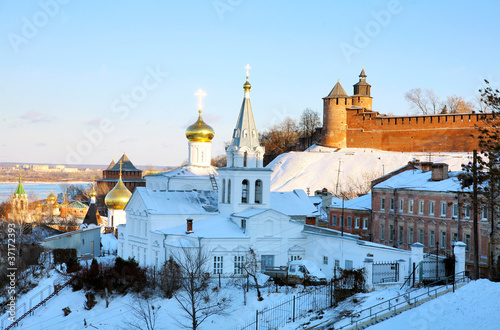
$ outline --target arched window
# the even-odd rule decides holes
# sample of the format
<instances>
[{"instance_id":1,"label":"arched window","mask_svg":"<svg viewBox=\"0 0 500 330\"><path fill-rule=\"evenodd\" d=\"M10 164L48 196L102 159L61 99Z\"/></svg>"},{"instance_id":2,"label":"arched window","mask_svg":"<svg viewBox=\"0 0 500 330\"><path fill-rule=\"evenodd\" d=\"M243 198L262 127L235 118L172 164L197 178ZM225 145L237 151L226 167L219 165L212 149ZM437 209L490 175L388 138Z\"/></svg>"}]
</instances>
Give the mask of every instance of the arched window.
<instances>
[{"instance_id":1,"label":"arched window","mask_svg":"<svg viewBox=\"0 0 500 330\"><path fill-rule=\"evenodd\" d=\"M231 179L228 179L228 184L227 199L227 203L231 203Z\"/></svg>"},{"instance_id":2,"label":"arched window","mask_svg":"<svg viewBox=\"0 0 500 330\"><path fill-rule=\"evenodd\" d=\"M247 151L244 152L243 167L247 167L247 161L248 155Z\"/></svg>"},{"instance_id":3,"label":"arched window","mask_svg":"<svg viewBox=\"0 0 500 330\"><path fill-rule=\"evenodd\" d=\"M245 128L245 130L243 130L243 138L248 138L248 132Z\"/></svg>"},{"instance_id":4,"label":"arched window","mask_svg":"<svg viewBox=\"0 0 500 330\"><path fill-rule=\"evenodd\" d=\"M224 178L222 181L222 203L225 203L225 196L226 186L226 182Z\"/></svg>"},{"instance_id":5,"label":"arched window","mask_svg":"<svg viewBox=\"0 0 500 330\"><path fill-rule=\"evenodd\" d=\"M231 151L230 155L231 161L231 167L234 167L234 151Z\"/></svg>"},{"instance_id":6,"label":"arched window","mask_svg":"<svg viewBox=\"0 0 500 330\"><path fill-rule=\"evenodd\" d=\"M255 203L257 204L261 204L262 202L262 182L261 180L257 180L255 183Z\"/></svg>"},{"instance_id":7,"label":"arched window","mask_svg":"<svg viewBox=\"0 0 500 330\"><path fill-rule=\"evenodd\" d=\"M244 203L248 203L248 198L249 186L248 179L247 181L246 179L242 181L242 187L241 202Z\"/></svg>"}]
</instances>

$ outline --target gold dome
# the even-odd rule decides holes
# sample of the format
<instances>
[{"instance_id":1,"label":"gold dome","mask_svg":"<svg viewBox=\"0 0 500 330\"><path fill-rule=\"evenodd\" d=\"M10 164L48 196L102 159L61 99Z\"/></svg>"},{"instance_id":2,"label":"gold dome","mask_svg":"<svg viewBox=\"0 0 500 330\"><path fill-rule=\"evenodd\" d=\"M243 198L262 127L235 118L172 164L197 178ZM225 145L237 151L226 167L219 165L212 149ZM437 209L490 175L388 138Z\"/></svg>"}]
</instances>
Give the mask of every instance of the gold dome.
<instances>
[{"instance_id":1,"label":"gold dome","mask_svg":"<svg viewBox=\"0 0 500 330\"><path fill-rule=\"evenodd\" d=\"M190 142L210 142L213 138L215 134L213 128L205 123L202 118L201 114L201 110L199 110L199 117L197 121L186 129L186 136Z\"/></svg>"},{"instance_id":2,"label":"gold dome","mask_svg":"<svg viewBox=\"0 0 500 330\"><path fill-rule=\"evenodd\" d=\"M250 91L251 87L251 85L248 80L248 76L247 79L244 85L243 86L244 90L246 91Z\"/></svg>"},{"instance_id":3,"label":"gold dome","mask_svg":"<svg viewBox=\"0 0 500 330\"><path fill-rule=\"evenodd\" d=\"M54 195L52 191L51 192L47 197L47 199L46 197L47 202L55 202L57 201L57 197Z\"/></svg>"},{"instance_id":4,"label":"gold dome","mask_svg":"<svg viewBox=\"0 0 500 330\"><path fill-rule=\"evenodd\" d=\"M93 182L92 186L92 190L90 196L92 197L96 197L97 195L94 184Z\"/></svg>"},{"instance_id":5,"label":"gold dome","mask_svg":"<svg viewBox=\"0 0 500 330\"><path fill-rule=\"evenodd\" d=\"M118 183L115 186L105 197L105 202L106 206L110 209L114 209L123 210L130 199L132 194L125 186L120 176Z\"/></svg>"}]
</instances>

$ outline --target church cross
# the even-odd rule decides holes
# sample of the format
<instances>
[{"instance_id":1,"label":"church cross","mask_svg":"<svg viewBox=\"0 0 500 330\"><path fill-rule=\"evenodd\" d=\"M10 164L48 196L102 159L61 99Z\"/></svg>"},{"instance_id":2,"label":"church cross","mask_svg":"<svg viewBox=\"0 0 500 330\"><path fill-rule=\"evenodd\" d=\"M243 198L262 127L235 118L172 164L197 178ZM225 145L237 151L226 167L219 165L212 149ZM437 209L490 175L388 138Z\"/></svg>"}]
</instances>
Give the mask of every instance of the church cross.
<instances>
[{"instance_id":1,"label":"church cross","mask_svg":"<svg viewBox=\"0 0 500 330\"><path fill-rule=\"evenodd\" d=\"M203 104L202 103L202 98L206 96L207 94L201 89L199 89L195 94L198 98L198 108L201 112Z\"/></svg>"},{"instance_id":2,"label":"church cross","mask_svg":"<svg viewBox=\"0 0 500 330\"><path fill-rule=\"evenodd\" d=\"M246 71L246 76L248 79L249 75L249 71L251 68L249 64L248 63L245 67Z\"/></svg>"},{"instance_id":3,"label":"church cross","mask_svg":"<svg viewBox=\"0 0 500 330\"><path fill-rule=\"evenodd\" d=\"M123 164L122 160L119 161L120 169L120 178L122 175L122 164Z\"/></svg>"}]
</instances>

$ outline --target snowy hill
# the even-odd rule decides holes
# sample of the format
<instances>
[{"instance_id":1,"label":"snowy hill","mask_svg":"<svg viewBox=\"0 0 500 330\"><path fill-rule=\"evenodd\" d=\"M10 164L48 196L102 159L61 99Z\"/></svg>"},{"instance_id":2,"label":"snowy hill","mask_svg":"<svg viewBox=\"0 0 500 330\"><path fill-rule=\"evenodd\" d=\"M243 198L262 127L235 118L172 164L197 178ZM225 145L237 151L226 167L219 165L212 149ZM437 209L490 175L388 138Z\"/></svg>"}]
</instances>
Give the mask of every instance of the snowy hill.
<instances>
[{"instance_id":1,"label":"snowy hill","mask_svg":"<svg viewBox=\"0 0 500 330\"><path fill-rule=\"evenodd\" d=\"M353 184L358 185L386 174L403 166L415 159L422 161L443 162L449 164L449 169L453 171L460 170L463 163L468 163L471 159L473 153L414 153L392 152L369 149L334 149L317 146L313 146L304 152L290 152L279 156L266 166L274 171L271 176L271 191L289 191L296 189L310 190L310 195L314 195L314 191L325 187L330 191L335 192L337 185L337 177L339 190Z\"/></svg>"}]
</instances>

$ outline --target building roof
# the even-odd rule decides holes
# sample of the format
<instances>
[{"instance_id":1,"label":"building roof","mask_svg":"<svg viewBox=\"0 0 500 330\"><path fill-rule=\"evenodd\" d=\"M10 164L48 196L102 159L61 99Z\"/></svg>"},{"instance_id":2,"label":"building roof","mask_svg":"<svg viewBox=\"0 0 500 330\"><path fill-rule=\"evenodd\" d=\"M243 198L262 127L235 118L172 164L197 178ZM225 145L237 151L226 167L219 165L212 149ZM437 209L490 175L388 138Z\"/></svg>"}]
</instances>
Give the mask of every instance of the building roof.
<instances>
[{"instance_id":1,"label":"building roof","mask_svg":"<svg viewBox=\"0 0 500 330\"><path fill-rule=\"evenodd\" d=\"M84 204L78 201L77 201L70 203L68 206L68 208L72 208L83 209L87 208L87 205Z\"/></svg>"},{"instance_id":2,"label":"building roof","mask_svg":"<svg viewBox=\"0 0 500 330\"><path fill-rule=\"evenodd\" d=\"M136 187L134 194L143 201L145 208L149 214L168 215L212 215L218 213L218 197L216 191L171 191L146 189L145 187ZM133 203L129 202L124 210L131 210Z\"/></svg>"},{"instance_id":3,"label":"building roof","mask_svg":"<svg viewBox=\"0 0 500 330\"><path fill-rule=\"evenodd\" d=\"M97 206L95 203L91 203L89 209L88 209L84 219L83 224L89 225L91 224L98 225L97 214Z\"/></svg>"},{"instance_id":4,"label":"building roof","mask_svg":"<svg viewBox=\"0 0 500 330\"><path fill-rule=\"evenodd\" d=\"M412 170L407 170L401 173L395 175L373 186L373 189L397 189L425 191L448 192L470 191L467 189L462 190L460 181L458 179L458 175L462 173L461 171L449 172L447 179L436 181L431 181L432 171L424 171L417 169Z\"/></svg>"},{"instance_id":5,"label":"building roof","mask_svg":"<svg viewBox=\"0 0 500 330\"><path fill-rule=\"evenodd\" d=\"M306 216L308 217L320 215L317 208L303 190L299 189L294 189L296 190L285 192L271 192L270 204L271 208L286 215L291 216Z\"/></svg>"},{"instance_id":6,"label":"building roof","mask_svg":"<svg viewBox=\"0 0 500 330\"><path fill-rule=\"evenodd\" d=\"M23 186L22 181L21 174L19 177L19 183L15 192L15 194L22 195L26 195L26 192Z\"/></svg>"},{"instance_id":7,"label":"building roof","mask_svg":"<svg viewBox=\"0 0 500 330\"><path fill-rule=\"evenodd\" d=\"M345 200L344 203L344 209L359 210L367 210L371 209L371 199L372 195L370 194L365 194L365 195L349 200ZM332 205L330 205L330 207L337 208L342 208L342 199L337 199L334 204L332 200Z\"/></svg>"},{"instance_id":8,"label":"building roof","mask_svg":"<svg viewBox=\"0 0 500 330\"><path fill-rule=\"evenodd\" d=\"M229 217L221 215L216 215L193 222L192 233L186 234L187 226L186 224L170 228L162 229L155 231L163 234L174 235L189 235L189 237L219 238L248 238L248 236L244 233L242 228L233 222Z\"/></svg>"},{"instance_id":9,"label":"building roof","mask_svg":"<svg viewBox=\"0 0 500 330\"><path fill-rule=\"evenodd\" d=\"M116 163L114 162L114 158L106 169L107 170L109 170L113 168L114 167Z\"/></svg>"},{"instance_id":10,"label":"building roof","mask_svg":"<svg viewBox=\"0 0 500 330\"><path fill-rule=\"evenodd\" d=\"M148 177L167 177L171 178L178 177L184 177L206 179L210 174L217 176L218 174L214 166L210 166L206 167L200 166L183 166L164 172L156 173L145 176Z\"/></svg>"},{"instance_id":11,"label":"building roof","mask_svg":"<svg viewBox=\"0 0 500 330\"><path fill-rule=\"evenodd\" d=\"M337 82L333 88L330 93L326 98L336 98L343 97L341 98L348 97L348 96L344 89L338 80Z\"/></svg>"},{"instance_id":12,"label":"building roof","mask_svg":"<svg viewBox=\"0 0 500 330\"><path fill-rule=\"evenodd\" d=\"M246 146L252 149L260 146L257 129L254 119L253 112L250 100L250 90L251 86L248 82L248 76L247 81L244 86L245 92L244 97L235 128L233 133L233 137L230 145L239 148Z\"/></svg>"},{"instance_id":13,"label":"building roof","mask_svg":"<svg viewBox=\"0 0 500 330\"><path fill-rule=\"evenodd\" d=\"M120 171L120 162L122 162L122 171L137 171L142 172L142 170L137 169L126 155L125 153L124 153L117 163L114 164L111 168L109 167L105 170L108 171Z\"/></svg>"}]
</instances>

